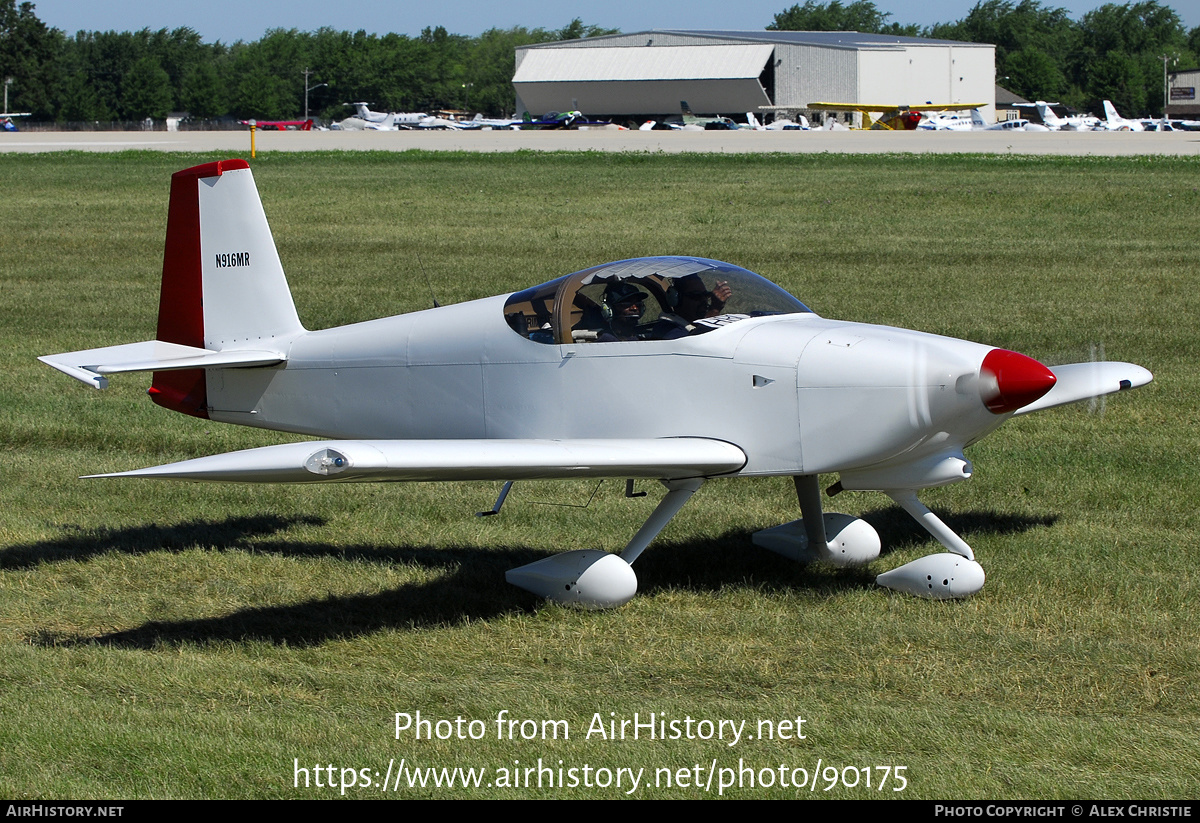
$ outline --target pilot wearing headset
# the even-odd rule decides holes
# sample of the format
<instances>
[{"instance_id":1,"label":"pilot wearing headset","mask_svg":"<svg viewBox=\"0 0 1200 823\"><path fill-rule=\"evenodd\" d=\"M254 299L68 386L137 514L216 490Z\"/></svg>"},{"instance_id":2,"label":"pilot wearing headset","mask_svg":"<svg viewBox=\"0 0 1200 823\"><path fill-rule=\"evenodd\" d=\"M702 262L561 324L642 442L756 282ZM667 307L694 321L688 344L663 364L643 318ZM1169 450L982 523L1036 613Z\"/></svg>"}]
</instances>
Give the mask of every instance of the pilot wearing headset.
<instances>
[{"instance_id":1,"label":"pilot wearing headset","mask_svg":"<svg viewBox=\"0 0 1200 823\"><path fill-rule=\"evenodd\" d=\"M609 328L601 330L597 338L597 342L609 342L640 339L638 333L640 324L645 311L645 293L634 284L624 281L616 281L606 286L602 299L601 312Z\"/></svg>"}]
</instances>

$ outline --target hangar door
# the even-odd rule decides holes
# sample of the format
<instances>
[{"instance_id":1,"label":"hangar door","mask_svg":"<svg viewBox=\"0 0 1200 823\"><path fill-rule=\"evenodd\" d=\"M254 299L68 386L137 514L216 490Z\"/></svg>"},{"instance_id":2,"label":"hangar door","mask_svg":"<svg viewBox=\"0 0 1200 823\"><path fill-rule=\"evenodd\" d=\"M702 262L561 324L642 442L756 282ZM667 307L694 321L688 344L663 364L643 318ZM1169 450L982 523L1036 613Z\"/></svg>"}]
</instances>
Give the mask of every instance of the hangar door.
<instances>
[{"instance_id":1,"label":"hangar door","mask_svg":"<svg viewBox=\"0 0 1200 823\"><path fill-rule=\"evenodd\" d=\"M696 114L731 114L757 110L757 106L773 104L766 90L773 85L773 45L767 44L742 45L542 48L527 49L513 79L519 105L532 114L577 109L588 115L679 114L681 100L686 100Z\"/></svg>"}]
</instances>

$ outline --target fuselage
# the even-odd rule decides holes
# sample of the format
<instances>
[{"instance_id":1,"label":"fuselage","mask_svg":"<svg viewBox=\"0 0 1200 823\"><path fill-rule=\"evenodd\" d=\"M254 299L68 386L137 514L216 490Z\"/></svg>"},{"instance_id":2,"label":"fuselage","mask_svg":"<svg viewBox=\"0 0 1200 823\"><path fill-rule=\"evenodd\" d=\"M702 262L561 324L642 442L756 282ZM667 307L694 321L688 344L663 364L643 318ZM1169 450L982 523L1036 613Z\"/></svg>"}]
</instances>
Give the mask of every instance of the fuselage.
<instances>
[{"instance_id":1,"label":"fuselage","mask_svg":"<svg viewBox=\"0 0 1200 823\"><path fill-rule=\"evenodd\" d=\"M980 400L980 368L991 347L902 329L827 320L809 312L747 318L699 335L670 340L557 343L537 342L515 332L503 319L506 295L300 335L289 344L286 365L273 368L211 370L208 379L209 415L215 420L339 439L649 438L691 436L725 440L743 448L748 458L742 474L807 474L851 469L957 451L992 430L1006 417L989 412Z\"/></svg>"}]
</instances>

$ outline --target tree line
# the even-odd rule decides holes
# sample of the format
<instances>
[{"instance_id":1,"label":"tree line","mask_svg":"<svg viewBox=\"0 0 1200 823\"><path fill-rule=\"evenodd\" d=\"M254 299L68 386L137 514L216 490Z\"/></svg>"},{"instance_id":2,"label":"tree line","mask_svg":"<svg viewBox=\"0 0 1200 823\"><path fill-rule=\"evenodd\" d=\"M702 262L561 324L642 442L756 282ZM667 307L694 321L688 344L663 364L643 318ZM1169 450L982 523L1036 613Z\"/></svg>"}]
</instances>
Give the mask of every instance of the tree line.
<instances>
[{"instance_id":1,"label":"tree line","mask_svg":"<svg viewBox=\"0 0 1200 823\"><path fill-rule=\"evenodd\" d=\"M185 111L198 118L292 119L303 115L306 89L310 115L332 121L347 116L346 103L361 100L390 111L462 110L493 115L514 114L513 57L517 46L617 33L576 19L560 29L490 29L475 37L452 34L439 26L424 29L418 37L357 31L272 29L256 42L207 43L192 29L64 33L38 20L33 3L0 0L0 79L7 80L9 111L29 111L35 120L68 122L161 119L170 111ZM1155 1L1104 5L1073 22L1064 10L1033 1L982 0L961 20L924 28L892 22L869 1L819 3L810 0L776 14L766 30L854 30L995 44L998 83L1027 98L1052 99L1094 111L1105 97L1132 116L1161 113L1163 56L1177 68L1195 68L1200 50L1200 27L1186 32L1177 13Z\"/></svg>"},{"instance_id":2,"label":"tree line","mask_svg":"<svg viewBox=\"0 0 1200 823\"><path fill-rule=\"evenodd\" d=\"M288 120L303 115L307 85L309 114L331 121L352 113L344 104L364 100L376 109L395 111L471 110L494 114L511 113L516 102L511 82L516 46L616 33L575 19L561 29L491 29L474 38L449 33L442 27L425 28L418 37L320 29L314 32L274 29L255 42L207 43L192 29L62 33L38 20L32 3L0 0L0 78L10 78L9 111L30 111L34 120L66 122L162 119L170 111L185 111L197 118L237 117Z\"/></svg>"}]
</instances>

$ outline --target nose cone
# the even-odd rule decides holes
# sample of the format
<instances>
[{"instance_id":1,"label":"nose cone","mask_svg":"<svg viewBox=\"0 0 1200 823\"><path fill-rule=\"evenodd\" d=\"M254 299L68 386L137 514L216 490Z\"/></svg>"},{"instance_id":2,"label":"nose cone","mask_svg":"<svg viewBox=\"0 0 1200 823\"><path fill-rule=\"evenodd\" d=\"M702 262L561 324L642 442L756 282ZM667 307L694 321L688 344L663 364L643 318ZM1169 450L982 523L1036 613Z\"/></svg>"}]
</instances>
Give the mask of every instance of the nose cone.
<instances>
[{"instance_id":1,"label":"nose cone","mask_svg":"<svg viewBox=\"0 0 1200 823\"><path fill-rule=\"evenodd\" d=\"M1008 350L994 349L984 358L980 371L980 396L988 410L995 414L1013 412L1037 400L1050 391L1057 379L1049 368L1030 357Z\"/></svg>"}]
</instances>

